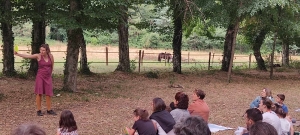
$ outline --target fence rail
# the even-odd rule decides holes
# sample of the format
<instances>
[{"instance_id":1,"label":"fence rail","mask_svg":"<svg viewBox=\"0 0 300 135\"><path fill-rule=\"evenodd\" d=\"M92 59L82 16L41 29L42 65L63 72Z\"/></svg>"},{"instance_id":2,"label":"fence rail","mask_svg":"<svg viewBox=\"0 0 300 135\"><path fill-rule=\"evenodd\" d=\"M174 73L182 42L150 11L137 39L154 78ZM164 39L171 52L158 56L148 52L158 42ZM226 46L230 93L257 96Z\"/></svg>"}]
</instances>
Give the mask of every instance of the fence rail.
<instances>
[{"instance_id":1,"label":"fence rail","mask_svg":"<svg viewBox=\"0 0 300 135\"><path fill-rule=\"evenodd\" d=\"M221 65L223 57L223 56L224 55L211 52L206 53L200 52L186 52L181 54L182 59L181 62L183 64L202 64L207 65L207 69L210 70L212 66L213 65L217 65L215 64ZM161 62L158 61L158 52L150 52L152 51L146 50L139 50L137 51L133 51L129 52L131 60L135 60L134 61L130 61L138 65L138 71L140 72L141 67L145 64L147 63L152 64L164 63L166 67L168 62L169 61L165 60ZM105 51L88 51L86 52L88 57L88 63L104 63L107 67L110 63L114 64L119 63L118 58L119 52L115 51L109 51L108 46L107 48L106 46ZM249 55L236 55L235 54L233 63L236 65L246 64L250 69L252 65L252 63L256 63L255 57L251 54ZM50 51L54 54L54 58L56 59L55 63L65 63L65 61L66 51L61 51L53 50L55 51ZM275 59L275 63L281 63L281 55L277 55L273 58ZM16 59L15 63L23 63L20 58L16 57ZM269 61L270 61L270 55L266 55L263 57ZM25 52L30 53L30 50L20 50L22 49L18 50L21 52ZM0 61L2 58L2 49L0 49ZM165 51L161 53L170 53L167 51ZM290 56L290 59L292 59L292 56ZM4 63L1 60L0 63ZM172 53L169 54L173 55Z\"/></svg>"}]
</instances>

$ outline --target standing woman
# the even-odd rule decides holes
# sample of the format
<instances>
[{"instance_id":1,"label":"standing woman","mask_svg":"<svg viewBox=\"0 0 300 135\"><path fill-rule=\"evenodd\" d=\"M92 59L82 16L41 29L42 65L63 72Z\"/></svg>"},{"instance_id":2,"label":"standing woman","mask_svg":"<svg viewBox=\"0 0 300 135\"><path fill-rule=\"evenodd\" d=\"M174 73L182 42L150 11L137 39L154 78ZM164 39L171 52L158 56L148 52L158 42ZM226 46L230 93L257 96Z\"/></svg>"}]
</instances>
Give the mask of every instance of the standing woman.
<instances>
[{"instance_id":1,"label":"standing woman","mask_svg":"<svg viewBox=\"0 0 300 135\"><path fill-rule=\"evenodd\" d=\"M41 106L42 94L45 94L46 96L47 112L47 114L53 115L57 115L56 114L51 108L51 98L53 95L52 76L53 67L54 63L54 59L52 54L50 53L50 49L48 44L42 44L40 48L40 53L36 54L31 54L33 55L27 54L19 54L18 52L14 52L15 55L24 58L33 59L37 59L38 63L38 71L36 76L35 85L36 102L37 106L37 115L39 116L43 116L43 114L41 111Z\"/></svg>"}]
</instances>

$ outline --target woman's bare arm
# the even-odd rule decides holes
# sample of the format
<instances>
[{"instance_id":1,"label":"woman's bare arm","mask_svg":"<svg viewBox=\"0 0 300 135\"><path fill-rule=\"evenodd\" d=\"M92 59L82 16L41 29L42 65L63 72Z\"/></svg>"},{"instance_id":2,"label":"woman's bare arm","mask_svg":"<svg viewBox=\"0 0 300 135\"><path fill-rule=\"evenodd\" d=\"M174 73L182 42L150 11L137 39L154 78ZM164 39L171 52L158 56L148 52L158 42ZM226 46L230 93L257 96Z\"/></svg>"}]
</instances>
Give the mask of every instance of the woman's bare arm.
<instances>
[{"instance_id":1,"label":"woman's bare arm","mask_svg":"<svg viewBox=\"0 0 300 135\"><path fill-rule=\"evenodd\" d=\"M34 59L38 59L38 55L40 54L32 54L34 55L28 54L19 54L18 52L14 52L15 55L23 58Z\"/></svg>"},{"instance_id":2,"label":"woman's bare arm","mask_svg":"<svg viewBox=\"0 0 300 135\"><path fill-rule=\"evenodd\" d=\"M52 54L49 54L52 62L52 71L53 73L54 63L54 58Z\"/></svg>"}]
</instances>

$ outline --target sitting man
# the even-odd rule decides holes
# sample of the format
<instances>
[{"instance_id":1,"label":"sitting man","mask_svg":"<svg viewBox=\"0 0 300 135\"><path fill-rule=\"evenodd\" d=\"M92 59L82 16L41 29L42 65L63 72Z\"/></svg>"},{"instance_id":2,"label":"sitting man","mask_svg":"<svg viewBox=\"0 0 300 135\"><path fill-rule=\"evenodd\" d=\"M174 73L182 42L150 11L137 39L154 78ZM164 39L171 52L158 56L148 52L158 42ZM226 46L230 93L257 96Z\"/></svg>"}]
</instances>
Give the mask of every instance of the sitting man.
<instances>
[{"instance_id":1,"label":"sitting man","mask_svg":"<svg viewBox=\"0 0 300 135\"><path fill-rule=\"evenodd\" d=\"M204 119L199 116L192 116L188 117L182 118L180 122L176 123L174 127L174 131L175 135L211 135L211 132L208 126L208 124Z\"/></svg>"},{"instance_id":2,"label":"sitting man","mask_svg":"<svg viewBox=\"0 0 300 135\"><path fill-rule=\"evenodd\" d=\"M262 121L263 117L261 111L259 109L255 108L251 108L247 110L246 111L243 117L245 118L245 121L247 129L246 131L245 129L242 135L249 135L248 130L249 132L250 127L257 122Z\"/></svg>"},{"instance_id":3,"label":"sitting man","mask_svg":"<svg viewBox=\"0 0 300 135\"><path fill-rule=\"evenodd\" d=\"M192 97L193 102L189 105L188 110L189 111L191 115L196 116L200 116L207 122L208 122L209 114L210 111L208 106L206 102L205 103L204 99L206 95L201 89L198 89L194 90Z\"/></svg>"}]
</instances>

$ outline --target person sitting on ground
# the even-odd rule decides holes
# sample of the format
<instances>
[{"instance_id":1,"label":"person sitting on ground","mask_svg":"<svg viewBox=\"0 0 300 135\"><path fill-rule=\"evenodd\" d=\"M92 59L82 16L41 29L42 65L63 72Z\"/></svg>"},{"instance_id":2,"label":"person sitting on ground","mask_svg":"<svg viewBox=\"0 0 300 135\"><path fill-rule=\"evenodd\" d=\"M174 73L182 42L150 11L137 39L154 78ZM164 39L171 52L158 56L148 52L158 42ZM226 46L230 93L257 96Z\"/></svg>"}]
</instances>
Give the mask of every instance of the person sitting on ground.
<instances>
[{"instance_id":1,"label":"person sitting on ground","mask_svg":"<svg viewBox=\"0 0 300 135\"><path fill-rule=\"evenodd\" d=\"M172 110L170 113L173 117L176 123L180 121L180 119L184 118L185 117L189 117L190 115L189 111L187 109L189 104L189 100L188 95L184 94L186 93L181 92L177 92L175 96L175 99L174 104L176 108L177 109Z\"/></svg>"},{"instance_id":2,"label":"person sitting on ground","mask_svg":"<svg viewBox=\"0 0 300 135\"><path fill-rule=\"evenodd\" d=\"M166 110L166 106L164 101L160 98L154 98L153 101L153 112L150 117L151 120L156 124L158 131L158 135L174 135L173 126L175 125L175 121L171 114Z\"/></svg>"},{"instance_id":3,"label":"person sitting on ground","mask_svg":"<svg viewBox=\"0 0 300 135\"><path fill-rule=\"evenodd\" d=\"M259 109L255 108L251 108L247 110L246 110L245 114L242 116L245 118L246 128L242 134L243 135L249 135L248 130L249 132L249 129L253 124L257 122L262 121L263 117L261 111Z\"/></svg>"},{"instance_id":4,"label":"person sitting on ground","mask_svg":"<svg viewBox=\"0 0 300 135\"><path fill-rule=\"evenodd\" d=\"M275 107L275 105L273 105L273 102L268 98L262 97L261 102L260 100L259 108L261 112L262 110L263 114L263 120L261 121L266 122L272 125L277 131L279 135L281 135L282 131L281 124L280 120L276 113L271 110L273 106Z\"/></svg>"},{"instance_id":5,"label":"person sitting on ground","mask_svg":"<svg viewBox=\"0 0 300 135\"><path fill-rule=\"evenodd\" d=\"M206 122L208 122L209 114L210 111L208 106L206 102L205 103L204 99L206 95L201 89L197 89L195 90L194 91L192 97L193 102L189 105L188 110L189 111L191 115L201 116Z\"/></svg>"},{"instance_id":6,"label":"person sitting on ground","mask_svg":"<svg viewBox=\"0 0 300 135\"><path fill-rule=\"evenodd\" d=\"M261 121L257 122L250 127L249 132L250 135L280 135L282 134L278 134L278 133L274 127L270 124L266 122L259 122Z\"/></svg>"},{"instance_id":7,"label":"person sitting on ground","mask_svg":"<svg viewBox=\"0 0 300 135\"><path fill-rule=\"evenodd\" d=\"M287 107L283 102L285 99L285 95L283 94L277 94L276 101L278 105L281 105L279 106L283 109L284 113L288 114L288 108Z\"/></svg>"},{"instance_id":8,"label":"person sitting on ground","mask_svg":"<svg viewBox=\"0 0 300 135\"><path fill-rule=\"evenodd\" d=\"M292 134L293 135L294 131L292 123L286 118L286 114L281 106L277 104L275 104L276 106L275 112L278 116L280 119L282 129L282 133L284 133L281 135L290 135L291 132Z\"/></svg>"},{"instance_id":9,"label":"person sitting on ground","mask_svg":"<svg viewBox=\"0 0 300 135\"><path fill-rule=\"evenodd\" d=\"M63 110L60 116L59 125L59 127L57 131L57 135L78 135L77 130L77 125L73 115L71 111L67 110Z\"/></svg>"},{"instance_id":10,"label":"person sitting on ground","mask_svg":"<svg viewBox=\"0 0 300 135\"><path fill-rule=\"evenodd\" d=\"M127 132L128 130L129 135L134 135L136 131L137 131L139 135L156 135L157 131L157 128L155 124L148 118L149 114L147 110L142 109L138 108L139 109L135 109L133 113L134 115L134 121L135 121L132 128L126 128Z\"/></svg>"},{"instance_id":11,"label":"person sitting on ground","mask_svg":"<svg viewBox=\"0 0 300 135\"><path fill-rule=\"evenodd\" d=\"M250 108L258 108L259 106L260 101L262 97L266 97L269 98L273 103L274 101L274 100L272 96L271 90L270 90L266 88L264 88L261 93L261 96L257 96L250 104Z\"/></svg>"},{"instance_id":12,"label":"person sitting on ground","mask_svg":"<svg viewBox=\"0 0 300 135\"><path fill-rule=\"evenodd\" d=\"M181 119L181 121L175 124L174 129L175 134L178 135L211 135L211 132L208 126L208 124L204 119L199 116L191 116L183 119Z\"/></svg>"},{"instance_id":13,"label":"person sitting on ground","mask_svg":"<svg viewBox=\"0 0 300 135\"><path fill-rule=\"evenodd\" d=\"M43 130L38 126L34 124L23 124L19 126L12 132L12 135L46 135L45 131Z\"/></svg>"}]
</instances>

